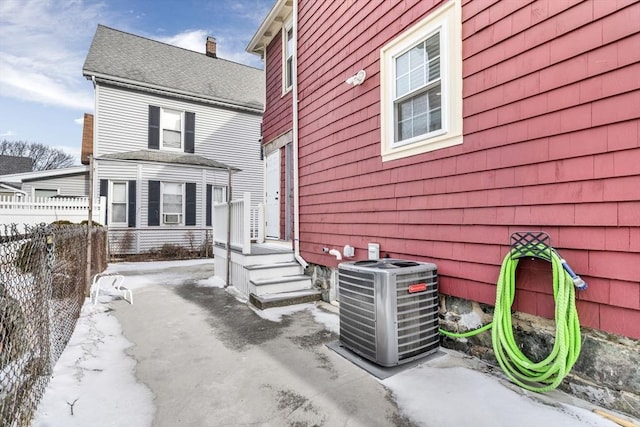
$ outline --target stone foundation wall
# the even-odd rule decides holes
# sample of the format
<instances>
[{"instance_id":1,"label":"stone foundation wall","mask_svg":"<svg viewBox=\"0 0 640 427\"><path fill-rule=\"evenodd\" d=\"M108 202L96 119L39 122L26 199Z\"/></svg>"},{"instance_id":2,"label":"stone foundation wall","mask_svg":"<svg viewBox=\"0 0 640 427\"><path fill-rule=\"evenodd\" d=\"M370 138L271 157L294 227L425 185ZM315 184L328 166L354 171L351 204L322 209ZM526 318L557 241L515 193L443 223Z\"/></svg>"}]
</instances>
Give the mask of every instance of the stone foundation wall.
<instances>
[{"instance_id":1,"label":"stone foundation wall","mask_svg":"<svg viewBox=\"0 0 640 427\"><path fill-rule=\"evenodd\" d=\"M600 406L628 414L640 419L640 341L582 327L582 349L579 357L571 372L560 385L560 389L575 396ZM555 339L555 321L517 312L513 316L514 335L522 350L531 360L538 361L543 359L549 354ZM440 294L440 311L441 327L452 332L463 332L474 329L492 321L493 310L492 306ZM452 339L441 335L441 346L454 349L479 358L498 367L494 354L490 330L473 337L462 339ZM324 301L336 300L336 288L333 284L337 277L335 269L317 265L309 265L305 273L311 276L314 286L322 292Z\"/></svg>"},{"instance_id":2,"label":"stone foundation wall","mask_svg":"<svg viewBox=\"0 0 640 427\"><path fill-rule=\"evenodd\" d=\"M640 364L640 341L610 334L588 328L582 327L582 347L580 355L572 370L559 387L564 391L600 406L625 413L635 417L640 417L640 372L637 368ZM515 337L522 351L533 361L542 360L549 354L555 339L555 321L517 312L512 317ZM440 295L441 328L461 333L492 321L493 307L450 296ZM443 347L455 349L477 357L497 366L497 362L494 355L490 331L472 337L458 340L442 336L441 343Z\"/></svg>"}]
</instances>

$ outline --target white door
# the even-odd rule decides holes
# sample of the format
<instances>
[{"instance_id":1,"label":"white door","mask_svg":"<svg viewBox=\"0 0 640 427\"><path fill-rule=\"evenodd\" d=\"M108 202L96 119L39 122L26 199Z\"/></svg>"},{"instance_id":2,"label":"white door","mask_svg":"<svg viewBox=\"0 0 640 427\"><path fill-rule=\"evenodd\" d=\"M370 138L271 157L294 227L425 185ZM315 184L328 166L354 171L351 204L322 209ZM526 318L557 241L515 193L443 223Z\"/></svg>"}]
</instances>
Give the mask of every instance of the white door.
<instances>
[{"instance_id":1,"label":"white door","mask_svg":"<svg viewBox=\"0 0 640 427\"><path fill-rule=\"evenodd\" d=\"M266 192L265 196L266 202L266 237L280 239L280 203L279 199L280 179L280 152L278 150L267 156L266 163Z\"/></svg>"}]
</instances>

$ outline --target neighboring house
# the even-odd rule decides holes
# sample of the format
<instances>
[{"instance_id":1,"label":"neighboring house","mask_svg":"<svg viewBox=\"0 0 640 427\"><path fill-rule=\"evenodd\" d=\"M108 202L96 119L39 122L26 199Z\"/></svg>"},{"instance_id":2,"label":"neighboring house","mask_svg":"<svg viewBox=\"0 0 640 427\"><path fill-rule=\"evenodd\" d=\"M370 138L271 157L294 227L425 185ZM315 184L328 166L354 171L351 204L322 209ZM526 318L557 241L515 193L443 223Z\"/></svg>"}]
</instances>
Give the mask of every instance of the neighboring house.
<instances>
[{"instance_id":1,"label":"neighboring house","mask_svg":"<svg viewBox=\"0 0 640 427\"><path fill-rule=\"evenodd\" d=\"M380 256L434 262L438 267L440 293L493 305L499 270L513 231L548 231L553 244L590 286L578 295L577 306L582 326L640 339L640 3L636 1L509 1L415 0L403 2L307 2L278 0L246 49L264 57L267 88L262 137L267 164L266 203L276 204L275 213L267 209L267 221L280 221L278 235L286 238L291 223L297 253L329 279L340 261L322 249L355 246L355 259L366 259L368 243L380 243ZM523 262L514 309L550 319L554 313L549 274Z\"/></svg>"},{"instance_id":2,"label":"neighboring house","mask_svg":"<svg viewBox=\"0 0 640 427\"><path fill-rule=\"evenodd\" d=\"M7 183L14 183L13 187L18 188L27 196L31 198L70 197L87 197L89 193L89 168L86 166L74 166L72 167L40 171L9 174L0 176L0 181Z\"/></svg>"},{"instance_id":3,"label":"neighboring house","mask_svg":"<svg viewBox=\"0 0 640 427\"><path fill-rule=\"evenodd\" d=\"M16 183L6 183L0 182L0 197L16 197L20 198L26 196L26 193L20 189L20 185Z\"/></svg>"},{"instance_id":4,"label":"neighboring house","mask_svg":"<svg viewBox=\"0 0 640 427\"><path fill-rule=\"evenodd\" d=\"M263 200L263 165L260 141L260 125L263 111L264 79L262 71L216 57L214 38L207 38L207 54L201 54L99 25L83 67L83 75L94 83L95 91L95 116L88 123L93 129L91 153L95 161L95 193L108 198L107 223L113 250L131 253L160 248L165 243L196 247L211 239L213 203L225 201L229 174L233 172L232 198L240 197L243 192L250 192L255 204ZM86 147L88 135L83 135L83 159L87 159Z\"/></svg>"},{"instance_id":5,"label":"neighboring house","mask_svg":"<svg viewBox=\"0 0 640 427\"><path fill-rule=\"evenodd\" d=\"M30 157L18 156L0 155L0 176L4 175L20 173L27 172L31 172L33 168L33 161Z\"/></svg>"}]
</instances>

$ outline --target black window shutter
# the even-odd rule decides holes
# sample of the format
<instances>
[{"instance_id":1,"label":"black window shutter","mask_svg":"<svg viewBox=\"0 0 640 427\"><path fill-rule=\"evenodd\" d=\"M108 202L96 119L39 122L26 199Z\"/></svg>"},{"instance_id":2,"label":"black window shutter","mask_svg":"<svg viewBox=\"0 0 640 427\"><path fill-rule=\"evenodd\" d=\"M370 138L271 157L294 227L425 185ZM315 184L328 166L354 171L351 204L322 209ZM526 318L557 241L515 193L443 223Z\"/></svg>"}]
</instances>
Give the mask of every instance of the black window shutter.
<instances>
[{"instance_id":1,"label":"black window shutter","mask_svg":"<svg viewBox=\"0 0 640 427\"><path fill-rule=\"evenodd\" d=\"M160 181L154 181L150 180L148 183L149 188L148 203L148 226L156 226L160 225Z\"/></svg>"},{"instance_id":2,"label":"black window shutter","mask_svg":"<svg viewBox=\"0 0 640 427\"><path fill-rule=\"evenodd\" d=\"M212 224L212 201L213 187L211 184L207 184L206 191L206 226L211 226Z\"/></svg>"},{"instance_id":3,"label":"black window shutter","mask_svg":"<svg viewBox=\"0 0 640 427\"><path fill-rule=\"evenodd\" d=\"M196 183L185 183L185 197L186 201L185 210L185 225L192 226L196 225Z\"/></svg>"},{"instance_id":4,"label":"black window shutter","mask_svg":"<svg viewBox=\"0 0 640 427\"><path fill-rule=\"evenodd\" d=\"M105 212L105 225L107 225L108 221L108 180L104 179L100 179L99 186L99 196L101 197L105 197L106 201Z\"/></svg>"},{"instance_id":5,"label":"black window shutter","mask_svg":"<svg viewBox=\"0 0 640 427\"><path fill-rule=\"evenodd\" d=\"M148 128L148 149L159 149L160 143L160 107L149 105Z\"/></svg>"},{"instance_id":6,"label":"black window shutter","mask_svg":"<svg viewBox=\"0 0 640 427\"><path fill-rule=\"evenodd\" d=\"M185 153L195 153L195 113L191 112L185 112L185 140L184 149Z\"/></svg>"},{"instance_id":7,"label":"black window shutter","mask_svg":"<svg viewBox=\"0 0 640 427\"><path fill-rule=\"evenodd\" d=\"M128 183L128 227L136 227L136 181L131 179Z\"/></svg>"}]
</instances>

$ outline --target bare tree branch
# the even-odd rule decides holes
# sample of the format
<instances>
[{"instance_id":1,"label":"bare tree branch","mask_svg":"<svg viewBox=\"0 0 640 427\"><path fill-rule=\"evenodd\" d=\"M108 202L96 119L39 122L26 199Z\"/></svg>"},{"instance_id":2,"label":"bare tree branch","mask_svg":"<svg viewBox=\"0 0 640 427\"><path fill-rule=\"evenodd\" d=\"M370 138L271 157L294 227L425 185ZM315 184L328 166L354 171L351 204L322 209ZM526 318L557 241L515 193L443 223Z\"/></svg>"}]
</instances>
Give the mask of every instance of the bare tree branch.
<instances>
[{"instance_id":1,"label":"bare tree branch","mask_svg":"<svg viewBox=\"0 0 640 427\"><path fill-rule=\"evenodd\" d=\"M16 156L21 157L30 157L33 161L33 171L38 171L65 168L73 165L75 160L73 156L61 150L43 144L19 140L20 141L9 141L5 139L0 142L0 155Z\"/></svg>"}]
</instances>

